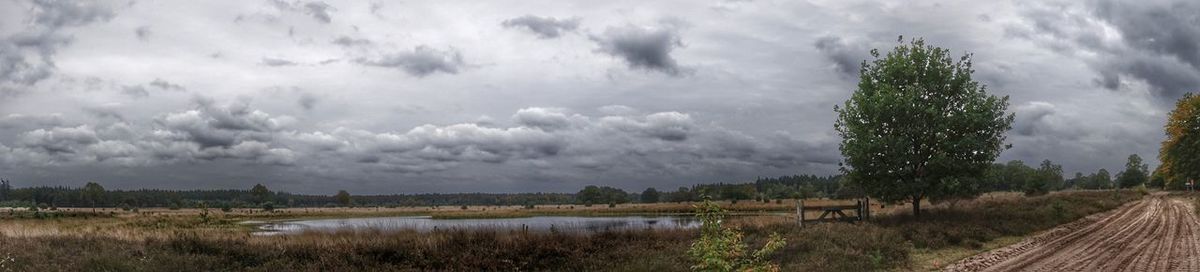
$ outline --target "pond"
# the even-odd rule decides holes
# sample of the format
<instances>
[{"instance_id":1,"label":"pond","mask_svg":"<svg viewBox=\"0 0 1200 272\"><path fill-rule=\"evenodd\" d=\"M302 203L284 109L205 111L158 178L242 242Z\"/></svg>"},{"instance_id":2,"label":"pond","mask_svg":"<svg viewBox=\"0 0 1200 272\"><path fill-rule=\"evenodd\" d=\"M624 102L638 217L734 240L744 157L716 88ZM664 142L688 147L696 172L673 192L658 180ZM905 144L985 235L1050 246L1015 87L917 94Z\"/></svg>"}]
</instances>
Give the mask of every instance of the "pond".
<instances>
[{"instance_id":1,"label":"pond","mask_svg":"<svg viewBox=\"0 0 1200 272\"><path fill-rule=\"evenodd\" d=\"M372 229L385 230L413 230L418 231L451 230L525 230L533 232L547 232L552 230L565 232L588 233L606 231L648 229L670 229L695 228L700 226L700 222L692 216L636 216L602 217L542 216L515 218L479 219L434 219L428 216L405 216L396 217L349 218L267 222L259 227L258 235L293 234L309 231L335 231Z\"/></svg>"}]
</instances>

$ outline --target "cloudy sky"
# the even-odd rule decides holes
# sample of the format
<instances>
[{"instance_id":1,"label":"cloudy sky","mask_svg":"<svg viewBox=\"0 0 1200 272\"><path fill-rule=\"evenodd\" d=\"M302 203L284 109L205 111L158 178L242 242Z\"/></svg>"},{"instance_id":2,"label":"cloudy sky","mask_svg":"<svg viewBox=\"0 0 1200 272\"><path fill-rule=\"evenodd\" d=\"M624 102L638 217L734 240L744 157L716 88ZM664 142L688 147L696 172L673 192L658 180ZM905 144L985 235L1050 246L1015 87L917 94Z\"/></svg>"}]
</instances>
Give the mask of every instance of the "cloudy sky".
<instances>
[{"instance_id":1,"label":"cloudy sky","mask_svg":"<svg viewBox=\"0 0 1200 272\"><path fill-rule=\"evenodd\" d=\"M757 176L837 173L838 153L833 108L853 92L858 66L872 48L891 49L899 36L924 37L929 43L974 55L976 76L993 94L1010 96L1017 122L1007 136L1012 146L998 160L1056 161L1069 173L1121 168L1127 155L1137 153L1154 164L1167 112L1181 94L1200 89L1200 3L1186 0L938 1L749 0L611 1L122 1L118 2L0 0L0 174L19 186L80 184L93 180L112 188L248 188L256 182L281 191L325 194L341 188L356 193L575 191L588 183L640 190L646 187L672 188L695 183L748 181Z\"/></svg>"}]
</instances>

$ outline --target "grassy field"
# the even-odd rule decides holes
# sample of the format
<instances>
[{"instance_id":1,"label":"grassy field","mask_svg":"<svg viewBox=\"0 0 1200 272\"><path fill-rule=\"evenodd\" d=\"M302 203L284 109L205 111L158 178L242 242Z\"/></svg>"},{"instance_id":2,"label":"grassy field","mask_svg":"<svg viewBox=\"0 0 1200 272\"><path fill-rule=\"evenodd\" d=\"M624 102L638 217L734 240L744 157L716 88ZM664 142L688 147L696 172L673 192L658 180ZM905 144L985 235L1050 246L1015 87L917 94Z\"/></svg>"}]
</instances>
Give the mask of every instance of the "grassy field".
<instances>
[{"instance_id":1,"label":"grassy field","mask_svg":"<svg viewBox=\"0 0 1200 272\"><path fill-rule=\"evenodd\" d=\"M684 253L698 234L696 230L633 230L589 234L446 230L421 233L410 231L378 231L310 232L297 235L263 236L250 235L254 225L240 223L249 220L272 220L321 217L411 215L415 214L464 218L545 215L603 215L689 213L691 203L650 204L581 207L577 206L502 207L370 208L289 209L270 213L242 210L229 212L193 210L142 209L136 213L116 210L62 209L34 216L24 211L0 211L7 219L0 222L0 271L325 271L356 270L369 271L422 270L648 271L685 271L691 264ZM794 223L794 216L776 215L794 209L789 202L721 204L736 213L763 215L733 217L730 223L743 229L750 244L761 244L769 233L776 232L787 238L787 246L772 257L787 271L930 270L978 252L1017 241L1020 237L1114 207L1142 196L1136 191L1077 191L1027 198L1014 193L989 194L972 201L929 205L924 218L915 219L906 213L907 205L878 206L874 222L854 224L820 224L799 229ZM819 202L808 200L810 206Z\"/></svg>"}]
</instances>

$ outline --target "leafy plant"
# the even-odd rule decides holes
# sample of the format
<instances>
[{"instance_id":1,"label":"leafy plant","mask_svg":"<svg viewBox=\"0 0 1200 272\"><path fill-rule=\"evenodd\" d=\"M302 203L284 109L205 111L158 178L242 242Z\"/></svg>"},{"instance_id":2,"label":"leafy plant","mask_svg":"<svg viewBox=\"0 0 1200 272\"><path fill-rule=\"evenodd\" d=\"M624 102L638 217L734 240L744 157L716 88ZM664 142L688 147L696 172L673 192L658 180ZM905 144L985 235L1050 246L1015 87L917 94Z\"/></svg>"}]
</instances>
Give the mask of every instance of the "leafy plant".
<instances>
[{"instance_id":1,"label":"leafy plant","mask_svg":"<svg viewBox=\"0 0 1200 272\"><path fill-rule=\"evenodd\" d=\"M748 252L748 246L743 243L744 234L739 229L726 227L722 225L726 212L711 200L706 200L697 206L697 217L702 221L701 232L701 237L693 243L688 251L689 256L697 263L691 267L695 271L780 271L779 265L769 262L769 256L786 245L786 241L777 233L772 233L763 247L755 252Z\"/></svg>"}]
</instances>

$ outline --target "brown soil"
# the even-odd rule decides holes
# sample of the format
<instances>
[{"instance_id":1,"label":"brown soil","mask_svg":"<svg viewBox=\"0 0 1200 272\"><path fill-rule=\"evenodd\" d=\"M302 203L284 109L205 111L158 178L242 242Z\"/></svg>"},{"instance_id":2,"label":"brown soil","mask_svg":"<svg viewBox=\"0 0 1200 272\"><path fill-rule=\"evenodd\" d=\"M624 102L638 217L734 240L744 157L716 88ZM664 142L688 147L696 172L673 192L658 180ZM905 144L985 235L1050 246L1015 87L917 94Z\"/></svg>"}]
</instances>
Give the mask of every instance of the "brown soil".
<instances>
[{"instance_id":1,"label":"brown soil","mask_svg":"<svg viewBox=\"0 0 1200 272\"><path fill-rule=\"evenodd\" d=\"M1123 206L1115 210L1090 216L1039 234L1012 245L968 258L946 267L945 271L1172 271L1200 271L1200 226L1200 222L1189 199L1156 195Z\"/></svg>"}]
</instances>

